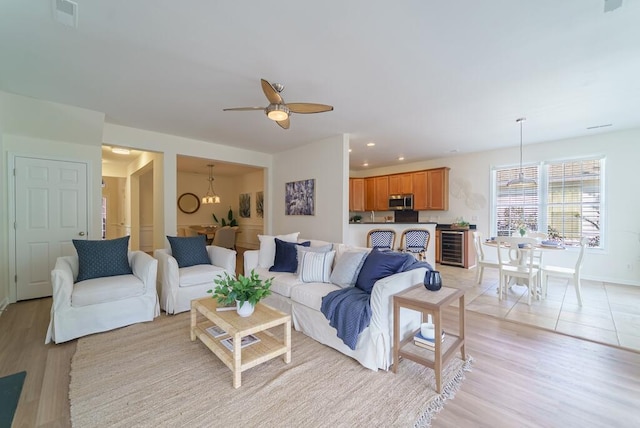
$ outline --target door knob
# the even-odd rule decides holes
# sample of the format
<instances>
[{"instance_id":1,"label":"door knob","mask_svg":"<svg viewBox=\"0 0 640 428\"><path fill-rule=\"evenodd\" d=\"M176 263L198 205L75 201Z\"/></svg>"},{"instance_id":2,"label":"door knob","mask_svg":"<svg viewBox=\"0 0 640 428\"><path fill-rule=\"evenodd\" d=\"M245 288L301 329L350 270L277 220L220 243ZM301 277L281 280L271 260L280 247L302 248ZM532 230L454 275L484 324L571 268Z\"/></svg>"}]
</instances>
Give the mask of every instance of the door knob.
<instances>
[{"instance_id":1,"label":"door knob","mask_svg":"<svg viewBox=\"0 0 640 428\"><path fill-rule=\"evenodd\" d=\"M80 233L79 231L79 236L84 236L85 234L82 230Z\"/></svg>"}]
</instances>

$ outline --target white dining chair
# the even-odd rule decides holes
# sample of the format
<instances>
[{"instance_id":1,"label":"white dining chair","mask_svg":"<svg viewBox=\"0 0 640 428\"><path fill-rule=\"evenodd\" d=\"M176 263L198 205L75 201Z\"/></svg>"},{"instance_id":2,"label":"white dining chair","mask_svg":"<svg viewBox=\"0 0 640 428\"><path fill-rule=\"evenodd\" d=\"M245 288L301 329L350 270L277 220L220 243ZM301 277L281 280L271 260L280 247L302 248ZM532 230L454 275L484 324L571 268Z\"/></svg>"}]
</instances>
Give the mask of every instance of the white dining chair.
<instances>
[{"instance_id":1,"label":"white dining chair","mask_svg":"<svg viewBox=\"0 0 640 428\"><path fill-rule=\"evenodd\" d=\"M518 237L497 237L499 271L500 277L498 294L501 301L504 293L506 297L506 290L510 281L520 279L522 284L526 284L528 288L528 304L531 305L532 297L539 298L540 294L539 279L540 268L533 266L533 258L535 246L537 242L536 238Z\"/></svg>"},{"instance_id":2,"label":"white dining chair","mask_svg":"<svg viewBox=\"0 0 640 428\"><path fill-rule=\"evenodd\" d=\"M575 265L573 268L556 266L544 266L541 270L542 293L545 298L547 294L548 278L553 277L565 278L573 281L579 306L582 306L581 287L581 268L583 264L585 249L588 244L588 238L585 237L581 239L580 246L580 251Z\"/></svg>"},{"instance_id":3,"label":"white dining chair","mask_svg":"<svg viewBox=\"0 0 640 428\"><path fill-rule=\"evenodd\" d=\"M499 269L499 263L495 261L491 261L486 259L483 248L482 243L482 236L481 232L472 232L473 238L474 248L476 255L476 268L477 272L476 277L476 281L479 285L482 281L484 270L486 268L492 268Z\"/></svg>"},{"instance_id":4,"label":"white dining chair","mask_svg":"<svg viewBox=\"0 0 640 428\"><path fill-rule=\"evenodd\" d=\"M539 241L537 242L540 243L548 238L548 234L543 232L532 231L528 231L525 237L535 238ZM539 268L543 265L543 253L540 249L536 249L533 256L534 260L533 265Z\"/></svg>"}]
</instances>

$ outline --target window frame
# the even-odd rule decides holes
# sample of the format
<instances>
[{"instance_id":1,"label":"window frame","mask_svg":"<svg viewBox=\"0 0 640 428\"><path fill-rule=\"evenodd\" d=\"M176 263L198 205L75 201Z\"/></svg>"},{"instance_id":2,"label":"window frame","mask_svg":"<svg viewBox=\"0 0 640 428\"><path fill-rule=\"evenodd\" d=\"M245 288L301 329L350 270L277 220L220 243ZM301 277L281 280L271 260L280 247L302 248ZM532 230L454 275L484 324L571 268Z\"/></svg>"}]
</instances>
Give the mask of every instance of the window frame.
<instances>
[{"instance_id":1,"label":"window frame","mask_svg":"<svg viewBox=\"0 0 640 428\"><path fill-rule=\"evenodd\" d=\"M522 165L523 169L534 167L537 169L537 175L538 179L537 184L537 221L538 231L542 226L546 232L548 229L548 210L550 205L548 196L550 174L549 169L551 165L566 164L577 162L590 161L598 161L600 169L599 176L599 245L588 248L596 250L606 250L607 246L606 213L606 196L607 191L606 184L606 156L602 155L595 155L593 156L586 156L566 158L562 158L537 162L532 162ZM498 236L498 194L497 179L499 171L515 169L519 169L519 165L502 165L500 166L492 166L490 176L490 198L492 205L490 209L490 232L491 236Z\"/></svg>"}]
</instances>

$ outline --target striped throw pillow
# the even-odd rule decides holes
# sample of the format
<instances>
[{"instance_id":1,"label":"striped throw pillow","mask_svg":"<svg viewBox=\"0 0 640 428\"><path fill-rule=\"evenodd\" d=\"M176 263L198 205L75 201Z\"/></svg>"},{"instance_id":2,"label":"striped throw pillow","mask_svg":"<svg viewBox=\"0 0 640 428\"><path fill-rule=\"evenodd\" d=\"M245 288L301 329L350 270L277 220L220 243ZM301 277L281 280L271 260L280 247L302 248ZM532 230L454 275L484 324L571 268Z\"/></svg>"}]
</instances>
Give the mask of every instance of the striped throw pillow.
<instances>
[{"instance_id":1,"label":"striped throw pillow","mask_svg":"<svg viewBox=\"0 0 640 428\"><path fill-rule=\"evenodd\" d=\"M301 281L306 282L319 282L330 283L331 268L335 255L335 251L322 252L324 253L312 252L302 252L299 262L299 276Z\"/></svg>"}]
</instances>

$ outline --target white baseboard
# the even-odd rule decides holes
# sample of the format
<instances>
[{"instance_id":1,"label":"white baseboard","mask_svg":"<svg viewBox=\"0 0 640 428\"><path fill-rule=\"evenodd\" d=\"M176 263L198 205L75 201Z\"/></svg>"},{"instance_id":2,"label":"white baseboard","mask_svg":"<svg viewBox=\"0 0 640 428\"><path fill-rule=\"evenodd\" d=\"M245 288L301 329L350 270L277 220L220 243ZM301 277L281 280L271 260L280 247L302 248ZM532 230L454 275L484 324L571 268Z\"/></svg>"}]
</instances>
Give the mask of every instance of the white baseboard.
<instances>
[{"instance_id":1,"label":"white baseboard","mask_svg":"<svg viewBox=\"0 0 640 428\"><path fill-rule=\"evenodd\" d=\"M5 310L9 303L8 298L6 297L1 301L0 302L0 313Z\"/></svg>"}]
</instances>

